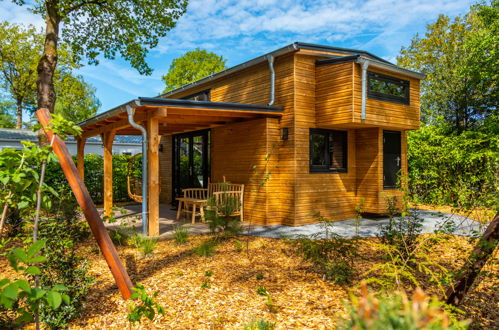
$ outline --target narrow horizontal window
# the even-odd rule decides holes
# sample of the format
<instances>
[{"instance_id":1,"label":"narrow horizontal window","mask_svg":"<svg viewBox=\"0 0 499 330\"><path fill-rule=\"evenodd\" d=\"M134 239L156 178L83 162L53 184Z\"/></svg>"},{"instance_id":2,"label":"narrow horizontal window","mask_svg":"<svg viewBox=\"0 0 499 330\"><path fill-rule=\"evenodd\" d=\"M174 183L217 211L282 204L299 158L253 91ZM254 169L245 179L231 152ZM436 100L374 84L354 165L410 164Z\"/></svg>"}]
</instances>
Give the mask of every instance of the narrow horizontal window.
<instances>
[{"instance_id":1,"label":"narrow horizontal window","mask_svg":"<svg viewBox=\"0 0 499 330\"><path fill-rule=\"evenodd\" d=\"M187 96L182 98L182 99L198 101L210 101L210 90L207 90L193 94Z\"/></svg>"},{"instance_id":2,"label":"narrow horizontal window","mask_svg":"<svg viewBox=\"0 0 499 330\"><path fill-rule=\"evenodd\" d=\"M310 129L310 172L347 172L347 132L345 131L328 130L320 129Z\"/></svg>"},{"instance_id":3,"label":"narrow horizontal window","mask_svg":"<svg viewBox=\"0 0 499 330\"><path fill-rule=\"evenodd\" d=\"M408 81L385 75L369 71L368 72L368 97L374 99L399 103L406 104L410 104L410 82Z\"/></svg>"}]
</instances>

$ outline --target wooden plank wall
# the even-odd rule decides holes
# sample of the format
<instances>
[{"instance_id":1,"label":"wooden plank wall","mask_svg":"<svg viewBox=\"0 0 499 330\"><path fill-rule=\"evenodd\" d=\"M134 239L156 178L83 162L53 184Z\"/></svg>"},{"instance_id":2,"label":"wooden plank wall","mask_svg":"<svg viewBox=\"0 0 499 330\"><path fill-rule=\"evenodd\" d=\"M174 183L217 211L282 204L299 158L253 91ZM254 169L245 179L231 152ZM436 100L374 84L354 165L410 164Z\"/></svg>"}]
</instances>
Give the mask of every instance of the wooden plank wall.
<instances>
[{"instance_id":1,"label":"wooden plank wall","mask_svg":"<svg viewBox=\"0 0 499 330\"><path fill-rule=\"evenodd\" d=\"M293 125L294 121L293 107L294 103L294 58L292 54L279 57L275 60L276 82L276 95L275 104L284 108L284 113L281 119L263 119L259 121L250 121L218 127L212 129L211 157L212 181L222 180L222 176L235 183L249 184L249 180L253 172L252 166L257 165L257 171L271 172L271 176L265 185L265 189L261 189L255 194L255 186L247 188L248 193L245 220L249 220L255 209L255 220L264 223L292 223L294 218L294 176L295 166L294 129ZM270 75L267 63L263 63L234 74L169 96L171 98L181 98L210 88L211 101L218 102L228 102L266 105L269 101ZM285 141L280 140L280 131L282 127L289 127L289 139ZM171 178L171 172L162 171L162 175ZM264 205L267 213L264 217L260 205ZM251 144L260 144L257 149L251 150ZM268 162L264 162L268 153L273 154ZM264 147L262 137L266 137ZM167 178L161 182L172 181ZM231 159L228 163L224 158ZM241 144L241 148L235 146ZM249 140L254 139L259 142Z\"/></svg>"},{"instance_id":2,"label":"wooden plank wall","mask_svg":"<svg viewBox=\"0 0 499 330\"><path fill-rule=\"evenodd\" d=\"M410 82L410 105L406 105L397 103L372 99L367 96L366 107L366 121L361 121L361 69L359 64L354 64L354 103L353 122L369 125L403 130L406 129L418 129L420 125L420 100L419 98L420 84L419 80L401 75L373 68L367 70L411 81Z\"/></svg>"},{"instance_id":3,"label":"wooden plank wall","mask_svg":"<svg viewBox=\"0 0 499 330\"><path fill-rule=\"evenodd\" d=\"M315 63L316 57L296 54L295 59L295 119L296 141L296 195L295 202L296 208L294 225L299 225L317 222L315 214L319 212L323 216L331 220L348 218L354 216L354 209L356 198L355 163L355 130L348 130L348 173L309 173L309 129L315 127L322 128L316 124L316 68ZM321 85L321 92L326 90Z\"/></svg>"},{"instance_id":4,"label":"wooden plank wall","mask_svg":"<svg viewBox=\"0 0 499 330\"><path fill-rule=\"evenodd\" d=\"M352 123L353 117L353 62L316 66L316 98L315 102L316 112L316 123L320 126L344 124L348 124Z\"/></svg>"}]
</instances>

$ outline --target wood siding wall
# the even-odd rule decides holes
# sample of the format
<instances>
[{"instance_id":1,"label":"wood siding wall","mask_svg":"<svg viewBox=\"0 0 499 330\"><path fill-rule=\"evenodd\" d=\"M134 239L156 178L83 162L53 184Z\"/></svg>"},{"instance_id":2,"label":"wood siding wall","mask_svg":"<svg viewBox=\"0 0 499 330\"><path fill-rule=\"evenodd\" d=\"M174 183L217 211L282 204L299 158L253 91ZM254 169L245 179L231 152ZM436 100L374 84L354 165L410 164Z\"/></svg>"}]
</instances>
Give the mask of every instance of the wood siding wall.
<instances>
[{"instance_id":1,"label":"wood siding wall","mask_svg":"<svg viewBox=\"0 0 499 330\"><path fill-rule=\"evenodd\" d=\"M419 128L420 118L419 108L420 104L419 95L420 85L419 80L369 67L369 71L376 72L410 81L410 105L378 100L367 97L366 102L366 120L361 120L362 102L362 83L360 65L352 62L334 64L317 66L316 71L317 84L316 89L316 120L318 126L339 126L355 128L369 127L379 127L402 130Z\"/></svg>"},{"instance_id":2,"label":"wood siding wall","mask_svg":"<svg viewBox=\"0 0 499 330\"><path fill-rule=\"evenodd\" d=\"M328 219L344 219L354 217L356 204L364 197L366 212L381 213L385 211L384 195L388 194L403 195L399 190L383 190L383 153L382 128L402 130L402 169L407 170L405 129L416 127L419 123L419 82L411 79L411 107L396 110L387 102L368 100L367 116L369 120L364 123L356 122L360 109L360 90L358 65L352 62L325 66L316 66L317 55L300 52L276 58L275 62L276 80L276 96L275 105L283 107L284 113L281 119L261 119L221 126L212 129L211 140L211 178L212 182L221 181L224 175L228 181L246 184L245 203L245 219L264 224L278 224L299 225L317 222L315 214L319 212ZM169 96L173 98L180 98L208 89L211 93L211 101L257 104L267 104L269 100L269 84L270 76L267 63L262 63L236 73ZM309 173L309 134L310 128L320 128L344 130L348 132L348 169L346 173ZM169 145L161 156L161 201L171 199L171 137L163 137L164 143ZM288 140L283 141L280 136L282 128L289 128ZM397 112L393 120L386 114L387 110ZM404 119L404 112L408 112L408 118ZM262 180L267 182L260 188Z\"/></svg>"}]
</instances>

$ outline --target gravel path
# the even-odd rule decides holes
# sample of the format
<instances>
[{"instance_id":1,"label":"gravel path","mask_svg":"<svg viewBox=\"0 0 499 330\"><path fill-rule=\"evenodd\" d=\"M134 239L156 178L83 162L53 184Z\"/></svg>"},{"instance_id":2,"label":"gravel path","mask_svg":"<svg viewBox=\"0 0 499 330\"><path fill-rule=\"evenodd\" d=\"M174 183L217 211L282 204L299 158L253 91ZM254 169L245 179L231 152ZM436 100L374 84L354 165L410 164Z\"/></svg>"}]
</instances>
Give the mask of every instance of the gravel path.
<instances>
[{"instance_id":1,"label":"gravel path","mask_svg":"<svg viewBox=\"0 0 499 330\"><path fill-rule=\"evenodd\" d=\"M419 210L411 210L414 214L423 219L423 228L422 233L433 233L437 228L441 228L443 223L449 224L455 228L454 234L458 235L469 236L475 231L481 232L486 229L479 222L462 216L433 211ZM312 235L317 234L320 236L323 231L322 224L310 224L312 225L296 226L297 227L280 225L253 228L249 233L245 232L248 235L274 238L289 237L300 235ZM378 236L382 226L389 223L389 217L378 218L361 219L361 225L359 228L359 236L364 237L374 237ZM345 238L350 238L355 236L355 224L353 219L348 220L337 221L332 225L332 230L339 235Z\"/></svg>"}]
</instances>

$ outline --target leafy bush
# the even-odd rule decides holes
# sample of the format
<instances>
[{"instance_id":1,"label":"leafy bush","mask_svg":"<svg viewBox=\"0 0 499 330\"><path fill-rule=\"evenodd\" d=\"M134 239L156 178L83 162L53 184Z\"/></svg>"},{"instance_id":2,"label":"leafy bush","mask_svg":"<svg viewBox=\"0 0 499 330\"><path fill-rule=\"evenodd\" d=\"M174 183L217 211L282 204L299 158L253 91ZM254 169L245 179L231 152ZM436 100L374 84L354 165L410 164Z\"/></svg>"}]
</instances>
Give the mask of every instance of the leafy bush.
<instances>
[{"instance_id":1,"label":"leafy bush","mask_svg":"<svg viewBox=\"0 0 499 330\"><path fill-rule=\"evenodd\" d=\"M461 132L450 132L446 125L441 124L437 126L427 126L408 133L408 151L409 185L410 195L413 201L420 203L443 205L449 205L461 208L488 207L497 211L498 199L497 193L499 165L499 133L497 124Z\"/></svg>"},{"instance_id":2,"label":"leafy bush","mask_svg":"<svg viewBox=\"0 0 499 330\"><path fill-rule=\"evenodd\" d=\"M254 319L245 325L243 329L246 330L271 330L275 328L276 324L272 322L266 320L262 318L263 319Z\"/></svg>"},{"instance_id":3,"label":"leafy bush","mask_svg":"<svg viewBox=\"0 0 499 330\"><path fill-rule=\"evenodd\" d=\"M43 254L47 257L47 261L40 265L40 283L44 286L54 286L58 284L64 285L67 289L66 293L70 299L68 303L55 310L44 304L40 311L41 320L50 328L62 328L67 327L69 322L79 317L83 308L90 285L93 283L93 278L88 275L88 266L87 260L77 254L77 243L85 239L89 235L88 226L85 222L62 220L50 220L40 223L40 236L44 238L47 242L43 250Z\"/></svg>"},{"instance_id":4,"label":"leafy bush","mask_svg":"<svg viewBox=\"0 0 499 330\"><path fill-rule=\"evenodd\" d=\"M158 304L154 299L160 293L155 292L152 297L148 295L143 285L138 282L133 290L135 292L131 294L131 299L135 301L129 305L129 313L127 318L130 323L141 322L142 318L145 317L152 321L157 314L165 315L165 311L163 307Z\"/></svg>"},{"instance_id":5,"label":"leafy bush","mask_svg":"<svg viewBox=\"0 0 499 330\"><path fill-rule=\"evenodd\" d=\"M348 311L349 317L341 322L337 329L392 329L396 330L417 329L466 329L468 322L458 321L442 309L436 300L432 300L420 289L417 288L410 299L404 292L397 292L385 297L378 298L371 294L368 294L365 283L362 287L362 293L360 298L351 295L351 302L348 306Z\"/></svg>"},{"instance_id":6,"label":"leafy bush","mask_svg":"<svg viewBox=\"0 0 499 330\"><path fill-rule=\"evenodd\" d=\"M358 256L357 250L359 245L355 239L345 239L332 232L332 227L334 223L319 216L320 221L323 232L307 236L305 235L298 236L295 240L288 241L296 247L298 253L302 255L305 261L310 261L319 268L326 278L337 283L348 283L352 276L353 272L353 259ZM323 238L322 233L325 235Z\"/></svg>"},{"instance_id":7,"label":"leafy bush","mask_svg":"<svg viewBox=\"0 0 499 330\"><path fill-rule=\"evenodd\" d=\"M397 198L393 196L387 198L387 210L390 217L389 223L381 228L380 235L383 243L393 246L406 256L410 255L417 245L417 239L423 228L422 224L423 220L416 212L403 212L400 217L393 217L398 211L395 206L397 203Z\"/></svg>"},{"instance_id":8,"label":"leafy bush","mask_svg":"<svg viewBox=\"0 0 499 330\"><path fill-rule=\"evenodd\" d=\"M21 326L32 321L43 305L45 309L50 309L55 311L64 303L69 305L71 303L70 298L65 292L68 290L63 284L58 284L51 286L42 285L41 287L36 285L32 287L31 282L32 277L41 274L40 268L35 264L42 265L47 261L47 258L38 254L46 244L46 240L40 240L25 248L16 248L11 251L8 256L9 263L13 270L17 272L21 272L24 278L13 280L6 278L0 280L0 311L11 311L11 313L4 313L0 314L0 326L3 328L11 328ZM16 319L11 319L12 315Z\"/></svg>"},{"instance_id":9,"label":"leafy bush","mask_svg":"<svg viewBox=\"0 0 499 330\"><path fill-rule=\"evenodd\" d=\"M85 169L84 182L95 204L99 204L103 203L103 157L96 154L85 154ZM128 202L132 200L128 197L127 186L128 161L131 156L114 154L113 157L113 202ZM47 174L46 181L47 185L54 187L61 187L58 189L69 189L67 182L58 161L54 161L47 164ZM63 206L65 204L59 203Z\"/></svg>"},{"instance_id":10,"label":"leafy bush","mask_svg":"<svg viewBox=\"0 0 499 330\"><path fill-rule=\"evenodd\" d=\"M222 194L220 199L218 201L213 197L209 198L207 204L208 206L205 212L205 217L212 233L222 232L225 237L235 236L242 232L242 228L240 222L240 217L232 215L241 207L239 199L229 195ZM222 190L224 189L222 185Z\"/></svg>"},{"instance_id":11,"label":"leafy bush","mask_svg":"<svg viewBox=\"0 0 499 330\"><path fill-rule=\"evenodd\" d=\"M189 234L187 228L180 226L176 226L173 231L173 237L176 245L177 244L178 245L187 244Z\"/></svg>"},{"instance_id":12,"label":"leafy bush","mask_svg":"<svg viewBox=\"0 0 499 330\"><path fill-rule=\"evenodd\" d=\"M266 296L268 295L268 293L267 289L263 286L259 286L256 291L259 295Z\"/></svg>"}]
</instances>

